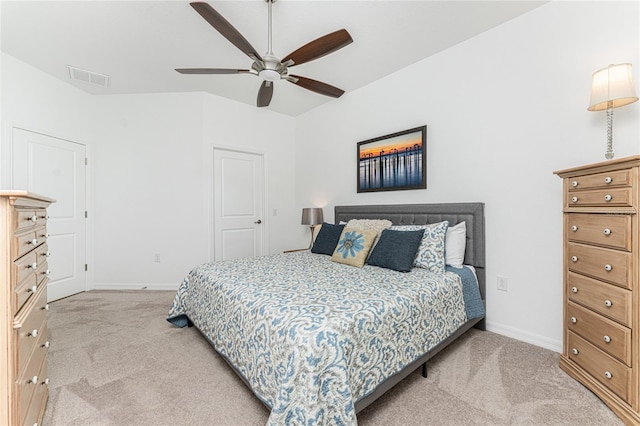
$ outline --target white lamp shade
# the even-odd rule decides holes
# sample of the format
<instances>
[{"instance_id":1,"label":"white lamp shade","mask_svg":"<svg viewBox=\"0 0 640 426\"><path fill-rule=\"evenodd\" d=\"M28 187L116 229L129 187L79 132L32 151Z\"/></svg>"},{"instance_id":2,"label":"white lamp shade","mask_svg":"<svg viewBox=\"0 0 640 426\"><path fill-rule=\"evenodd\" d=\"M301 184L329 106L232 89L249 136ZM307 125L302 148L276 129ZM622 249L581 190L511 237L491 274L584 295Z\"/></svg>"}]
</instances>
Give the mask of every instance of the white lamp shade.
<instances>
[{"instance_id":1,"label":"white lamp shade","mask_svg":"<svg viewBox=\"0 0 640 426\"><path fill-rule=\"evenodd\" d=\"M588 109L590 111L601 111L610 108L616 108L638 101L632 77L632 65L629 63L611 65L595 72L592 79L592 86L590 103Z\"/></svg>"},{"instance_id":2,"label":"white lamp shade","mask_svg":"<svg viewBox=\"0 0 640 426\"><path fill-rule=\"evenodd\" d=\"M301 224L306 225L317 225L322 224L323 220L323 212L322 208L303 208L302 213L302 217Z\"/></svg>"}]
</instances>

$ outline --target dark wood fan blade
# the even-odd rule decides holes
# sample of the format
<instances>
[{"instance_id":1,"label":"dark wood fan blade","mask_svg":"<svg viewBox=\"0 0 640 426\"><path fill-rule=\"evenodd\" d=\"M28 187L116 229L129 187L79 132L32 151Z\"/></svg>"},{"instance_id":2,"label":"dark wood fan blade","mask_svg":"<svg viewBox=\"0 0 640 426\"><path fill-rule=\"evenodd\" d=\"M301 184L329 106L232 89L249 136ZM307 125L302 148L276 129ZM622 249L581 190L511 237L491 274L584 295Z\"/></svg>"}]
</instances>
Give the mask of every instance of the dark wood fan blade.
<instances>
[{"instance_id":1,"label":"dark wood fan blade","mask_svg":"<svg viewBox=\"0 0 640 426\"><path fill-rule=\"evenodd\" d=\"M257 58L262 61L261 57L249 42L242 36L240 32L236 29L221 15L211 6L207 3L203 2L193 2L189 4L211 25L223 36L244 53L253 59Z\"/></svg>"},{"instance_id":2,"label":"dark wood fan blade","mask_svg":"<svg viewBox=\"0 0 640 426\"><path fill-rule=\"evenodd\" d=\"M182 74L231 74L250 73L251 71L247 69L234 69L212 68L183 68L174 70Z\"/></svg>"},{"instance_id":3,"label":"dark wood fan blade","mask_svg":"<svg viewBox=\"0 0 640 426\"><path fill-rule=\"evenodd\" d=\"M291 60L295 63L291 66L301 64L321 57L340 49L353 42L353 40L347 30L342 29L326 35L308 43L285 57L282 61L284 63L289 60Z\"/></svg>"},{"instance_id":4,"label":"dark wood fan blade","mask_svg":"<svg viewBox=\"0 0 640 426\"><path fill-rule=\"evenodd\" d=\"M264 80L259 90L257 98L257 107L264 107L269 106L273 93L273 86L274 86L273 82Z\"/></svg>"},{"instance_id":5,"label":"dark wood fan blade","mask_svg":"<svg viewBox=\"0 0 640 426\"><path fill-rule=\"evenodd\" d=\"M336 98L338 98L344 94L344 91L338 88L325 83L304 77L293 75L290 76L298 80L296 82L290 81L295 84L308 90L324 95Z\"/></svg>"}]
</instances>

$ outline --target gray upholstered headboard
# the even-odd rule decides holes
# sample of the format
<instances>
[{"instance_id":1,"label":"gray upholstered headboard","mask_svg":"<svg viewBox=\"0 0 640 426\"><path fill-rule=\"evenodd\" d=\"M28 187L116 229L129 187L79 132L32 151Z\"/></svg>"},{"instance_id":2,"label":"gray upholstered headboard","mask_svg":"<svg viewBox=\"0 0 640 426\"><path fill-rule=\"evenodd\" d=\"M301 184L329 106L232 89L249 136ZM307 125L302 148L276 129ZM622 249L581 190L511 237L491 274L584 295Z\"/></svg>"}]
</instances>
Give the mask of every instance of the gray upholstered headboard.
<instances>
[{"instance_id":1,"label":"gray upholstered headboard","mask_svg":"<svg viewBox=\"0 0 640 426\"><path fill-rule=\"evenodd\" d=\"M444 203L442 204L410 204L388 205L335 206L335 223L352 219L389 219L396 225L423 224L433 223L448 220L450 227L462 221L466 221L467 240L465 256L465 264L473 265L476 269L482 297L485 298L485 234L484 203Z\"/></svg>"}]
</instances>

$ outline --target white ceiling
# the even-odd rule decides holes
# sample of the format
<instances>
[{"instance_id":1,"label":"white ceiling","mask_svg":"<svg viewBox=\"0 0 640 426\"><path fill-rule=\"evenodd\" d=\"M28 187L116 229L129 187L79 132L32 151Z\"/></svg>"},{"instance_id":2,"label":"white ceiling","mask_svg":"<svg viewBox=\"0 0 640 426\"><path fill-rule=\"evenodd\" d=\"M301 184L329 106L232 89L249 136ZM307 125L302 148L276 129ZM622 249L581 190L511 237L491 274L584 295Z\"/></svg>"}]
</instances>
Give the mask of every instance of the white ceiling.
<instances>
[{"instance_id":1,"label":"white ceiling","mask_svg":"<svg viewBox=\"0 0 640 426\"><path fill-rule=\"evenodd\" d=\"M184 1L1 1L1 51L92 94L118 94L203 91L254 106L261 79L252 75L181 75L173 68L249 68L252 61L224 38ZM273 52L281 58L310 41L341 28L346 28L354 39L353 43L338 51L311 62L290 69L290 73L316 79L350 92L533 9L546 1L383 1L332 1L280 0L273 5ZM260 52L267 52L267 3L263 0L210 1L210 4L230 22ZM276 83L270 110L295 116L327 102L340 102L281 80ZM109 88L70 80L67 65L111 76Z\"/></svg>"}]
</instances>

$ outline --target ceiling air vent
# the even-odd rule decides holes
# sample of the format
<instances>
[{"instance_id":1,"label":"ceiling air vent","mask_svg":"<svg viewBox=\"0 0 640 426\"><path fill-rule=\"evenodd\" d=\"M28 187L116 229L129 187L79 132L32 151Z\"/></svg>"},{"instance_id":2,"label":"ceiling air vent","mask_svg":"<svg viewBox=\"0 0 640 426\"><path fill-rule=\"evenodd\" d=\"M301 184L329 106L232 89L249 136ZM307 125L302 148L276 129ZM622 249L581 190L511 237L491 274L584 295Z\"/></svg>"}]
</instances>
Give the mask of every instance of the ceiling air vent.
<instances>
[{"instance_id":1,"label":"ceiling air vent","mask_svg":"<svg viewBox=\"0 0 640 426\"><path fill-rule=\"evenodd\" d=\"M96 85L107 88L110 82L110 76L82 69L68 65L71 80L80 81Z\"/></svg>"}]
</instances>

